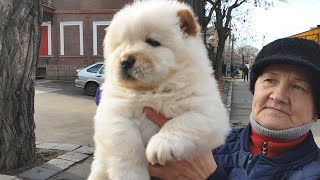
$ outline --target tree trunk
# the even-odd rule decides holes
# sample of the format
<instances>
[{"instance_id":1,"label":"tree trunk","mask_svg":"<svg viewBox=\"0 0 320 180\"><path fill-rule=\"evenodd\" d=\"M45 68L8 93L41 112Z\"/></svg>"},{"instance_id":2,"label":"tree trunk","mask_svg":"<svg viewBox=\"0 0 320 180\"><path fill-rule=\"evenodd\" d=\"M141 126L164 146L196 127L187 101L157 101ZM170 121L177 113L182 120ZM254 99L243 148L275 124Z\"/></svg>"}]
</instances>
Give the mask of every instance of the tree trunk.
<instances>
[{"instance_id":1,"label":"tree trunk","mask_svg":"<svg viewBox=\"0 0 320 180\"><path fill-rule=\"evenodd\" d=\"M38 56L40 37L40 29L42 14L40 0L0 0L0 170L12 169L26 165L32 162L35 156L35 138L34 107L34 98L35 64Z\"/></svg>"},{"instance_id":2,"label":"tree trunk","mask_svg":"<svg viewBox=\"0 0 320 180\"><path fill-rule=\"evenodd\" d=\"M224 46L220 45L220 44L220 42L217 48L216 58L214 59L216 59L215 64L215 77L217 80L221 80L222 76L222 70L223 62L223 58ZM221 44L225 44L223 43L221 43Z\"/></svg>"},{"instance_id":3,"label":"tree trunk","mask_svg":"<svg viewBox=\"0 0 320 180\"><path fill-rule=\"evenodd\" d=\"M228 36L229 35L227 35L229 31L224 29L225 30L221 30L218 28L216 29L221 32L218 33L218 38L219 38L217 50L216 56L215 67L214 65L215 71L215 76L217 80L221 80L222 76L223 59L223 55L225 47L225 43ZM222 27L221 29L223 29Z\"/></svg>"}]
</instances>

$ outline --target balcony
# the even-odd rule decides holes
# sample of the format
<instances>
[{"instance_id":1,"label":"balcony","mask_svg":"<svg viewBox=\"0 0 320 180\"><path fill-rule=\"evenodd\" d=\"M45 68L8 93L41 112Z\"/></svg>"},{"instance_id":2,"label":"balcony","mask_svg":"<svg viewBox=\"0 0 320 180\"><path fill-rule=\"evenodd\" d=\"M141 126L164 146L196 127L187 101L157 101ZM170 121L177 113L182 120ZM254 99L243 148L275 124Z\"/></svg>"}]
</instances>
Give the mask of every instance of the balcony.
<instances>
[{"instance_id":1,"label":"balcony","mask_svg":"<svg viewBox=\"0 0 320 180\"><path fill-rule=\"evenodd\" d=\"M53 8L53 0L41 0L42 5Z\"/></svg>"},{"instance_id":2,"label":"balcony","mask_svg":"<svg viewBox=\"0 0 320 180\"><path fill-rule=\"evenodd\" d=\"M53 6L53 0L41 0L41 3L43 8L44 20L48 20L48 19L52 20L52 16L54 13L55 8Z\"/></svg>"},{"instance_id":3,"label":"balcony","mask_svg":"<svg viewBox=\"0 0 320 180\"><path fill-rule=\"evenodd\" d=\"M42 5L49 7L53 7L53 0L41 0Z\"/></svg>"}]
</instances>

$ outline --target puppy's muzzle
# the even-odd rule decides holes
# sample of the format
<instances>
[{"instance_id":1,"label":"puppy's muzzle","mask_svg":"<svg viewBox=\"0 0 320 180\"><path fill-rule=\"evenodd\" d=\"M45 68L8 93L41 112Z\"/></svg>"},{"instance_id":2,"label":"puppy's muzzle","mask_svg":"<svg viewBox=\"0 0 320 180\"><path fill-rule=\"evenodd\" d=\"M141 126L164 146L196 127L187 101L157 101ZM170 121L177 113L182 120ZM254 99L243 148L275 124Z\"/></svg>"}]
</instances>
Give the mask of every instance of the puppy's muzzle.
<instances>
[{"instance_id":1,"label":"puppy's muzzle","mask_svg":"<svg viewBox=\"0 0 320 180\"><path fill-rule=\"evenodd\" d=\"M130 56L129 57L121 62L121 66L122 70L121 68L123 78L126 79L130 79L133 77L130 75L130 71L134 65L136 60L134 57Z\"/></svg>"},{"instance_id":2,"label":"puppy's muzzle","mask_svg":"<svg viewBox=\"0 0 320 180\"><path fill-rule=\"evenodd\" d=\"M135 58L133 57L128 57L127 59L121 62L122 70L124 71L128 71L129 70L134 66L135 62Z\"/></svg>"}]
</instances>

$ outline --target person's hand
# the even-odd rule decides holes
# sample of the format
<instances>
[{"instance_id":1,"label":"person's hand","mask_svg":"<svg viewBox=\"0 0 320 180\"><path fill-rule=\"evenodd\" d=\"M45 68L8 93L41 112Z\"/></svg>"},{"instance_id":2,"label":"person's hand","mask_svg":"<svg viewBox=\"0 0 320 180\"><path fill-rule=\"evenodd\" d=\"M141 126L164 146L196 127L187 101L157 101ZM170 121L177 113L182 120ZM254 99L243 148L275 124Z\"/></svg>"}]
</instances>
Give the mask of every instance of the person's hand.
<instances>
[{"instance_id":1,"label":"person's hand","mask_svg":"<svg viewBox=\"0 0 320 180\"><path fill-rule=\"evenodd\" d=\"M215 161L211 152L201 155L190 160L185 160L168 162L165 166L155 165L149 165L149 172L151 176L163 179L164 180L205 180L216 170L217 166ZM162 127L167 121L166 117L156 112L151 108L145 107L143 110L147 117L149 119L160 127Z\"/></svg>"},{"instance_id":2,"label":"person's hand","mask_svg":"<svg viewBox=\"0 0 320 180\"><path fill-rule=\"evenodd\" d=\"M199 156L193 159L189 160L174 161L166 163L167 164L163 166L157 165L149 165L149 172L151 176L160 178L164 180L204 180L206 179L216 170L217 166L213 158L213 156L211 152L208 153L200 156Z\"/></svg>"},{"instance_id":3,"label":"person's hand","mask_svg":"<svg viewBox=\"0 0 320 180\"><path fill-rule=\"evenodd\" d=\"M160 127L161 127L168 121L166 117L164 115L160 114L159 114L151 108L149 107L144 107L143 111L146 115L147 118Z\"/></svg>"}]
</instances>

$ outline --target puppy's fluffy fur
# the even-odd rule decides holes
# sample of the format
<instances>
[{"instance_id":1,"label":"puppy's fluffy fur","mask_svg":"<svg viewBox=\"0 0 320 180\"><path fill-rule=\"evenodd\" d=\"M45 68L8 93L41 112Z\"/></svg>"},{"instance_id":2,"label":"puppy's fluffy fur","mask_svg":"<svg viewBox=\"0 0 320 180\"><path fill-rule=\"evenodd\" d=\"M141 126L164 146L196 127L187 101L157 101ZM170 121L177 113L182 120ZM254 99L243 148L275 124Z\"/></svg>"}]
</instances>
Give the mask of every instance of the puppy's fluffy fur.
<instances>
[{"instance_id":1,"label":"puppy's fluffy fur","mask_svg":"<svg viewBox=\"0 0 320 180\"><path fill-rule=\"evenodd\" d=\"M104 50L105 64L107 65L101 100L95 118L95 148L94 159L89 180L96 180L108 178L114 180L148 180L150 177L147 169L148 161L153 164L157 163L162 164L172 160L189 159L204 152L223 144L229 129L228 116L220 97L215 79L207 56L207 52L201 38L199 26L190 7L180 2L161 0L151 0L153 1L138 2L127 6L115 15L104 40ZM151 107L170 119L161 129L146 118L142 111L145 106Z\"/></svg>"}]
</instances>

